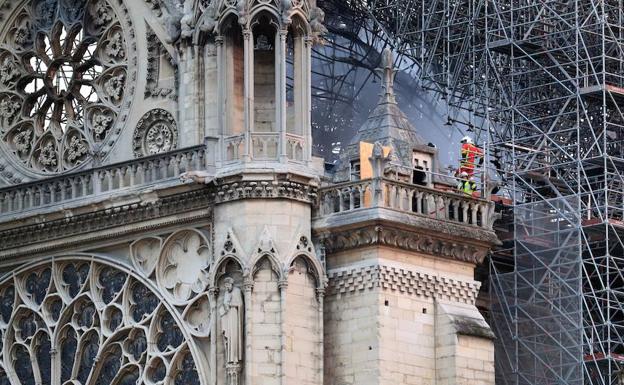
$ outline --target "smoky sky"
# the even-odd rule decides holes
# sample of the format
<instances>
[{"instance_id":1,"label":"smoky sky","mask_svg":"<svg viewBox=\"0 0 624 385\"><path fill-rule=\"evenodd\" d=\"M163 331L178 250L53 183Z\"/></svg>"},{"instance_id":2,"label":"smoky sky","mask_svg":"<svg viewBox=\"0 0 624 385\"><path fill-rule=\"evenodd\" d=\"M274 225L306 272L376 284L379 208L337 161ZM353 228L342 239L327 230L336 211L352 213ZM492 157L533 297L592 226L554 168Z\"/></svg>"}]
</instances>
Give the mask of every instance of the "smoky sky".
<instances>
[{"instance_id":1,"label":"smoky sky","mask_svg":"<svg viewBox=\"0 0 624 385\"><path fill-rule=\"evenodd\" d=\"M330 45L315 48L312 64L312 130L314 147L313 154L322 157L329 163L336 162L343 147L349 143L359 127L363 124L378 101L381 90L380 78L374 69L379 64L380 50L369 50L363 53L356 50L343 52ZM415 78L407 72L398 71L395 80L395 90L398 104L420 134L428 141L436 145L439 149L442 167L449 165L456 166L459 150L459 142L463 134L457 127L447 124L447 107L444 100L436 94L421 88ZM358 58L358 54L367 56Z\"/></svg>"}]
</instances>

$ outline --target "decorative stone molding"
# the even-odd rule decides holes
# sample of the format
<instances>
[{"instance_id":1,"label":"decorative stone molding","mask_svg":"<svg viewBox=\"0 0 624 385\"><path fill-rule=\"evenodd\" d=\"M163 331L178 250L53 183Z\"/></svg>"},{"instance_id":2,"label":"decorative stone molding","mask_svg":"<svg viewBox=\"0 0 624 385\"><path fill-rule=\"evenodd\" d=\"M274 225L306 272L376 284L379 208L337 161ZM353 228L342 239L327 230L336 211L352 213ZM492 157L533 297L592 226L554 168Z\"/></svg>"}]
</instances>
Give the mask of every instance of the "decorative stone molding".
<instances>
[{"instance_id":1,"label":"decorative stone molding","mask_svg":"<svg viewBox=\"0 0 624 385\"><path fill-rule=\"evenodd\" d=\"M0 231L0 250L4 250L65 237L82 234L95 233L84 239L84 243L92 236L97 236L95 232L124 225L161 218L212 206L213 200L213 195L207 188L164 197L157 200L125 204L117 207L95 211L87 214L74 215L61 219L42 221L41 223Z\"/></svg>"},{"instance_id":2,"label":"decorative stone molding","mask_svg":"<svg viewBox=\"0 0 624 385\"><path fill-rule=\"evenodd\" d=\"M3 47L0 51L0 133L2 137L2 148L17 172L27 178L60 173L80 167L93 159L104 160L120 133L130 109L136 75L136 46L133 26L123 3L104 0L68 0L63 2L30 0L25 2L13 2L19 5L12 9L1 11L8 21L0 36Z\"/></svg>"},{"instance_id":3,"label":"decorative stone molding","mask_svg":"<svg viewBox=\"0 0 624 385\"><path fill-rule=\"evenodd\" d=\"M0 354L0 379L2 383L35 383L34 378L42 378L44 383L70 381L85 383L89 377L96 383L109 384L122 377L130 384L144 377L152 384L161 383L163 379L170 378L172 384L201 385L208 372L203 352L203 342L192 337L194 325L185 315L191 314L195 303L181 310L167 303L150 280L135 274L125 266L93 255L73 255L68 258L49 258L37 264L18 270L0 281L0 333L3 337L4 350L12 353L7 355ZM55 365L58 353L64 361L75 365Z\"/></svg>"},{"instance_id":4,"label":"decorative stone molding","mask_svg":"<svg viewBox=\"0 0 624 385\"><path fill-rule=\"evenodd\" d=\"M357 248L378 245L387 246L409 251L423 253L475 264L481 263L487 254L489 249L485 246L480 247L449 239L436 237L433 232L426 234L378 225L370 225L359 228L340 231L332 231L326 234L320 234L320 240L323 244L327 253L332 253Z\"/></svg>"},{"instance_id":5,"label":"decorative stone molding","mask_svg":"<svg viewBox=\"0 0 624 385\"><path fill-rule=\"evenodd\" d=\"M258 243L254 251L255 254L262 255L267 255L265 254L274 255L278 255L276 247L272 238L269 230L267 226L264 226L262 233L260 235Z\"/></svg>"},{"instance_id":6,"label":"decorative stone molding","mask_svg":"<svg viewBox=\"0 0 624 385\"><path fill-rule=\"evenodd\" d=\"M175 89L161 86L160 81L162 66L164 64L171 66L174 80L177 81L178 75L178 67L176 62L165 48L152 28L146 22L147 38L147 76L144 94L144 98L168 97L173 100L177 100L177 94Z\"/></svg>"},{"instance_id":7,"label":"decorative stone molding","mask_svg":"<svg viewBox=\"0 0 624 385\"><path fill-rule=\"evenodd\" d=\"M314 248L314 247L311 241L306 236L302 235L301 235L298 242L296 246L296 251L299 252L307 253L311 255L315 255Z\"/></svg>"},{"instance_id":8,"label":"decorative stone molding","mask_svg":"<svg viewBox=\"0 0 624 385\"><path fill-rule=\"evenodd\" d=\"M169 185L177 180L181 173L190 170L206 167L206 148L202 146L197 146L142 158L84 171L72 173L22 185L0 188L0 222L11 221L33 215L39 215L63 208L67 205L76 206L80 203L91 204L113 198L118 199L122 196L135 196L139 192L151 188L154 184Z\"/></svg>"},{"instance_id":9,"label":"decorative stone molding","mask_svg":"<svg viewBox=\"0 0 624 385\"><path fill-rule=\"evenodd\" d=\"M328 272L329 284L327 296L350 294L367 290L380 289L425 298L433 298L474 305L480 288L480 283L476 281L467 282L416 271L412 271L392 266L374 265L345 270Z\"/></svg>"},{"instance_id":10,"label":"decorative stone molding","mask_svg":"<svg viewBox=\"0 0 624 385\"><path fill-rule=\"evenodd\" d=\"M158 154L170 151L177 147L178 137L178 129L174 117L168 112L162 109L153 109L144 114L137 124L133 138L133 149L135 157L140 157Z\"/></svg>"},{"instance_id":11,"label":"decorative stone molding","mask_svg":"<svg viewBox=\"0 0 624 385\"><path fill-rule=\"evenodd\" d=\"M205 188L163 197L153 200L123 204L117 207L98 210L84 214L68 212L65 218L59 219L47 219L43 217L37 223L0 231L0 250L6 250L18 247L81 234L87 234L124 225L161 218L202 208L208 208L215 204L241 199L259 198L270 199L291 199L311 204L316 195L316 188L309 185L286 181L269 182L261 181L246 181Z\"/></svg>"},{"instance_id":12,"label":"decorative stone molding","mask_svg":"<svg viewBox=\"0 0 624 385\"><path fill-rule=\"evenodd\" d=\"M219 203L243 199L282 198L286 198L313 204L317 196L317 191L316 187L301 183L286 181L241 181L239 182L227 183L218 185L215 200Z\"/></svg>"},{"instance_id":13,"label":"decorative stone molding","mask_svg":"<svg viewBox=\"0 0 624 385\"><path fill-rule=\"evenodd\" d=\"M185 304L189 300L204 290L208 284L208 272L212 257L211 242L199 231L189 229L180 231L173 234L167 239L160 250L156 270L157 281L162 288L163 294L173 303L177 305Z\"/></svg>"},{"instance_id":14,"label":"decorative stone molding","mask_svg":"<svg viewBox=\"0 0 624 385\"><path fill-rule=\"evenodd\" d=\"M232 228L229 228L222 246L220 250L216 255L220 257L224 257L228 255L234 256L240 258L244 255L244 251L239 241Z\"/></svg>"},{"instance_id":15,"label":"decorative stone molding","mask_svg":"<svg viewBox=\"0 0 624 385\"><path fill-rule=\"evenodd\" d=\"M151 276L155 268L158 261L157 257L162 247L163 240L159 237L153 236L142 238L133 242L130 246L130 256L135 268L146 277Z\"/></svg>"},{"instance_id":16,"label":"decorative stone molding","mask_svg":"<svg viewBox=\"0 0 624 385\"><path fill-rule=\"evenodd\" d=\"M4 159L0 158L0 178L4 179L10 184L16 185L24 182L21 177L16 176L14 172L11 164L8 159Z\"/></svg>"}]
</instances>

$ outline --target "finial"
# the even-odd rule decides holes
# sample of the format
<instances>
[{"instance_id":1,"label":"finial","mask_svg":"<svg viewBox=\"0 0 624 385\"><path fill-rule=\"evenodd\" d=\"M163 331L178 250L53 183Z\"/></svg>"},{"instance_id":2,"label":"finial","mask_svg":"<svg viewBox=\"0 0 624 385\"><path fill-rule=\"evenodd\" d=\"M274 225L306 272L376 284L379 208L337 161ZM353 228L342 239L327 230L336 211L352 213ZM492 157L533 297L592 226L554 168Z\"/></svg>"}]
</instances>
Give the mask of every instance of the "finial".
<instances>
[{"instance_id":1,"label":"finial","mask_svg":"<svg viewBox=\"0 0 624 385\"><path fill-rule=\"evenodd\" d=\"M392 51L390 48L386 47L382 54L382 67L378 70L383 73L383 81L382 86L384 90L383 93L383 98L385 102L392 103L396 102L394 91L394 79L395 75L394 64L394 59Z\"/></svg>"}]
</instances>

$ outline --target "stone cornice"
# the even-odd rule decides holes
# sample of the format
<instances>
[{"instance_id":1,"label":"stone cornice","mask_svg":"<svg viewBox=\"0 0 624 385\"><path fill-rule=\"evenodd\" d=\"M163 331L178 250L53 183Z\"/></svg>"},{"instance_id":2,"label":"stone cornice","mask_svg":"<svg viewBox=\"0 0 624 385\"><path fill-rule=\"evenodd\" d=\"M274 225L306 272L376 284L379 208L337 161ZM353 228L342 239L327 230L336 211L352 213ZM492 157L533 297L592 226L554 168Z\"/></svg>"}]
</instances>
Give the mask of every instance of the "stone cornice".
<instances>
[{"instance_id":1,"label":"stone cornice","mask_svg":"<svg viewBox=\"0 0 624 385\"><path fill-rule=\"evenodd\" d=\"M332 232L355 228L372 223L384 223L410 231L425 231L449 238L492 245L498 244L499 241L494 231L477 226L417 215L408 211L403 211L380 207L373 207L339 213L315 219L313 223L313 228L317 233Z\"/></svg>"},{"instance_id":2,"label":"stone cornice","mask_svg":"<svg viewBox=\"0 0 624 385\"><path fill-rule=\"evenodd\" d=\"M97 236L97 232L126 225L149 221L158 218L162 218L208 207L214 203L213 194L209 189L201 189L159 198L151 201L123 204L118 206L60 219L56 219L0 231L0 259L14 253L7 253L3 251L20 247L82 234L92 234L87 238Z\"/></svg>"},{"instance_id":3,"label":"stone cornice","mask_svg":"<svg viewBox=\"0 0 624 385\"><path fill-rule=\"evenodd\" d=\"M476 264L481 263L489 251L490 244L475 243L465 239L456 239L445 237L433 230L425 231L421 229L408 230L399 228L386 222L379 222L375 223L364 223L359 228L335 229L324 232L317 232L317 236L328 254L359 248L373 246L385 246L413 252L418 252L439 257Z\"/></svg>"},{"instance_id":4,"label":"stone cornice","mask_svg":"<svg viewBox=\"0 0 624 385\"><path fill-rule=\"evenodd\" d=\"M246 199L288 199L308 203L312 203L316 196L316 187L303 183L284 180L285 181L240 181L202 187L201 185L185 186L174 186L161 190L143 193L141 197L136 194L120 196L94 204L86 203L68 210L61 207L59 211L36 214L36 210L30 217L5 223L0 230L0 259L22 254L26 248L31 252L50 251L69 247L65 239L82 235L83 239L95 239L116 229L120 229L127 225L133 225L138 228L151 221L174 224L183 213L190 213L203 209L211 209L214 204ZM203 210L203 219L207 215Z\"/></svg>"},{"instance_id":5,"label":"stone cornice","mask_svg":"<svg viewBox=\"0 0 624 385\"><path fill-rule=\"evenodd\" d=\"M314 203L317 196L317 188L308 184L284 180L264 180L260 181L247 180L218 184L215 197L215 203L222 203L236 200L249 199L284 198L308 203Z\"/></svg>"},{"instance_id":6,"label":"stone cornice","mask_svg":"<svg viewBox=\"0 0 624 385\"><path fill-rule=\"evenodd\" d=\"M481 284L476 281L468 282L418 271L412 271L392 266L382 265L373 265L328 272L329 283L327 296L346 295L374 289L385 290L418 297L442 300L474 305Z\"/></svg>"}]
</instances>

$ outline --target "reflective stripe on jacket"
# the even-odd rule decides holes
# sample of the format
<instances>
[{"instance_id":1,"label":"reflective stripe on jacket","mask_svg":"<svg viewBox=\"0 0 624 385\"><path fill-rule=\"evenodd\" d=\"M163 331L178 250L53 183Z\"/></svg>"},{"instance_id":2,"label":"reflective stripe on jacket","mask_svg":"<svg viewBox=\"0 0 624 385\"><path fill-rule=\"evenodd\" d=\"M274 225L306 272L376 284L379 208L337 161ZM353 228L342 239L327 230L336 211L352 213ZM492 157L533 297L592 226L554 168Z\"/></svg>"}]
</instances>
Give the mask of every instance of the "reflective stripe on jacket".
<instances>
[{"instance_id":1,"label":"reflective stripe on jacket","mask_svg":"<svg viewBox=\"0 0 624 385\"><path fill-rule=\"evenodd\" d=\"M473 181L460 181L457 187L458 191L467 195L471 196L474 194L472 193L476 191L476 183Z\"/></svg>"},{"instance_id":2,"label":"reflective stripe on jacket","mask_svg":"<svg viewBox=\"0 0 624 385\"><path fill-rule=\"evenodd\" d=\"M469 143L463 143L461 149L461 159L460 163L462 167L473 169L475 165L475 157L483 155L483 151L478 147L473 144Z\"/></svg>"}]
</instances>

